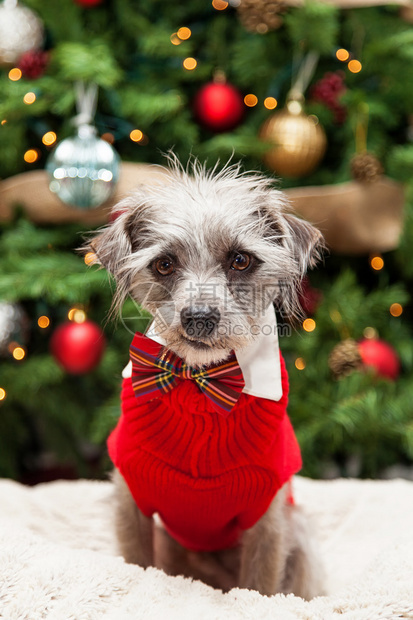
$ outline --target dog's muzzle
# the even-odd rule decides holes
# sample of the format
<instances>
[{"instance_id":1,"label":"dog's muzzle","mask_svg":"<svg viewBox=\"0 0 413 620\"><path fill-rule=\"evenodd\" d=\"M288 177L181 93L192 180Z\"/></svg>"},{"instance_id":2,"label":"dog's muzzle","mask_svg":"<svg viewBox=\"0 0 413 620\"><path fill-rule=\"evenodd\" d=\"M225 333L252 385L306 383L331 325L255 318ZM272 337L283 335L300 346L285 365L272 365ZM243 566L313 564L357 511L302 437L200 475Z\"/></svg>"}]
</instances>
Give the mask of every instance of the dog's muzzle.
<instances>
[{"instance_id":1,"label":"dog's muzzle","mask_svg":"<svg viewBox=\"0 0 413 620\"><path fill-rule=\"evenodd\" d=\"M221 318L218 308L213 307L206 305L201 306L190 306L182 309L180 315L181 319L181 323L187 335L191 338L206 338L212 335Z\"/></svg>"}]
</instances>

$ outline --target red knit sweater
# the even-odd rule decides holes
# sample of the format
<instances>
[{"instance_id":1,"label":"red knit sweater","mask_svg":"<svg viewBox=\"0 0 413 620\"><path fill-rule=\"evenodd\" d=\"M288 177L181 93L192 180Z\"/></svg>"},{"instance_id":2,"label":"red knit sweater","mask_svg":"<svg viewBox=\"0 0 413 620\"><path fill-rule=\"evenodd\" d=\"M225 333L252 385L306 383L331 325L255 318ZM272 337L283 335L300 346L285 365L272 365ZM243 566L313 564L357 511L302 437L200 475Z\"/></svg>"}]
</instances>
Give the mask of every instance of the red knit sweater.
<instances>
[{"instance_id":1,"label":"red knit sweater","mask_svg":"<svg viewBox=\"0 0 413 620\"><path fill-rule=\"evenodd\" d=\"M196 551L212 551L236 545L242 531L253 526L265 512L279 488L302 467L300 452L286 409L288 397L288 379L284 363L281 356L283 395L278 402L242 394L238 402L226 418L216 412L213 406L192 381L185 380L169 393L149 402L137 403L130 379L124 379L122 393L122 414L116 427L108 439L110 457L125 479L140 510L149 517L158 512L168 532L183 546Z\"/></svg>"}]
</instances>

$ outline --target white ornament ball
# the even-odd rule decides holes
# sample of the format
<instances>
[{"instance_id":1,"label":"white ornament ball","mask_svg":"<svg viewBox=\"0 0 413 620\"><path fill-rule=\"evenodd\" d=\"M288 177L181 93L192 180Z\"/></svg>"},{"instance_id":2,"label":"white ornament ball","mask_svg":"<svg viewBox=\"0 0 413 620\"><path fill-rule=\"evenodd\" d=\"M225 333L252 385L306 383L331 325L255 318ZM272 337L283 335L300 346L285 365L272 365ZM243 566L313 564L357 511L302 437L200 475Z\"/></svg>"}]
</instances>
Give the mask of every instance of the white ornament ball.
<instances>
[{"instance_id":1,"label":"white ornament ball","mask_svg":"<svg viewBox=\"0 0 413 620\"><path fill-rule=\"evenodd\" d=\"M110 144L96 136L96 131L94 127L87 125L81 125L77 135L66 139L59 143L49 157L46 166L50 181L49 186L50 190L58 195L61 200L68 205L82 209L88 209L98 207L111 197L118 179L120 158L116 151Z\"/></svg>"},{"instance_id":2,"label":"white ornament ball","mask_svg":"<svg viewBox=\"0 0 413 620\"><path fill-rule=\"evenodd\" d=\"M38 17L28 8L18 4L17 0L5 0L0 5L0 65L7 66L16 64L22 54L30 50L34 50L41 47L44 39L44 31L42 23Z\"/></svg>"},{"instance_id":3,"label":"white ornament ball","mask_svg":"<svg viewBox=\"0 0 413 620\"><path fill-rule=\"evenodd\" d=\"M0 302L0 356L6 356L8 353L8 346L12 341L16 341L20 344L24 344L27 339L28 319L22 308L17 304L6 302Z\"/></svg>"}]
</instances>

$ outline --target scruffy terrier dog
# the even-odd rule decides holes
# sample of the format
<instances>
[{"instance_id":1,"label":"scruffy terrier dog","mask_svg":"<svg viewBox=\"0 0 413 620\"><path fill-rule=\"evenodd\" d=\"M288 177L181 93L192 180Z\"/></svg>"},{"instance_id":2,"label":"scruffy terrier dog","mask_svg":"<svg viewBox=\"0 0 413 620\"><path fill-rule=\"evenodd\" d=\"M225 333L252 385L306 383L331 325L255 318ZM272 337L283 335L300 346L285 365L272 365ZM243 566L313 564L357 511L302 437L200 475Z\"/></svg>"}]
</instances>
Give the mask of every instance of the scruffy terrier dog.
<instances>
[{"instance_id":1,"label":"scruffy terrier dog","mask_svg":"<svg viewBox=\"0 0 413 620\"><path fill-rule=\"evenodd\" d=\"M221 171L208 171L195 160L185 171L172 155L164 182L138 188L133 194L114 208L122 214L89 243L99 262L114 276L117 286L113 307L118 310L128 295L155 317L147 335L135 334L130 351L131 362L125 370L122 393L122 415L107 444L115 467L118 539L125 560L145 567L156 565L168 573L195 577L224 590L237 586L253 589L267 595L292 592L307 599L322 593L321 572L305 520L292 498L290 478L302 467L299 448L287 414L288 379L279 350L274 305L283 314L294 315L298 311L297 293L305 270L319 259L322 242L320 233L309 224L285 212L286 199L264 176L241 172L239 165L228 165ZM153 514L160 516L161 526L154 527Z\"/></svg>"}]
</instances>

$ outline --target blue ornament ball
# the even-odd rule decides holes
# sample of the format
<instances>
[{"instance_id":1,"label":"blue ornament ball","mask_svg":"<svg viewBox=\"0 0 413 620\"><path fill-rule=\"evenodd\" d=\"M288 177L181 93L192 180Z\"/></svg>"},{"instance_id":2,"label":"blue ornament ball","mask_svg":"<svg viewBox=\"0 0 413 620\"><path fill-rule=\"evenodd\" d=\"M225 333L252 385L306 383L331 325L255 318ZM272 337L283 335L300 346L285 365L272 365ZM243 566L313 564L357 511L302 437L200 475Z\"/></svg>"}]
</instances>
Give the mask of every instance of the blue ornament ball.
<instances>
[{"instance_id":1,"label":"blue ornament ball","mask_svg":"<svg viewBox=\"0 0 413 620\"><path fill-rule=\"evenodd\" d=\"M120 157L110 144L96 136L96 129L89 125L83 125L79 127L77 135L66 139L59 143L50 155L45 166L50 178L49 188L66 204L81 209L89 209L98 207L110 198L115 188L119 174Z\"/></svg>"}]
</instances>

